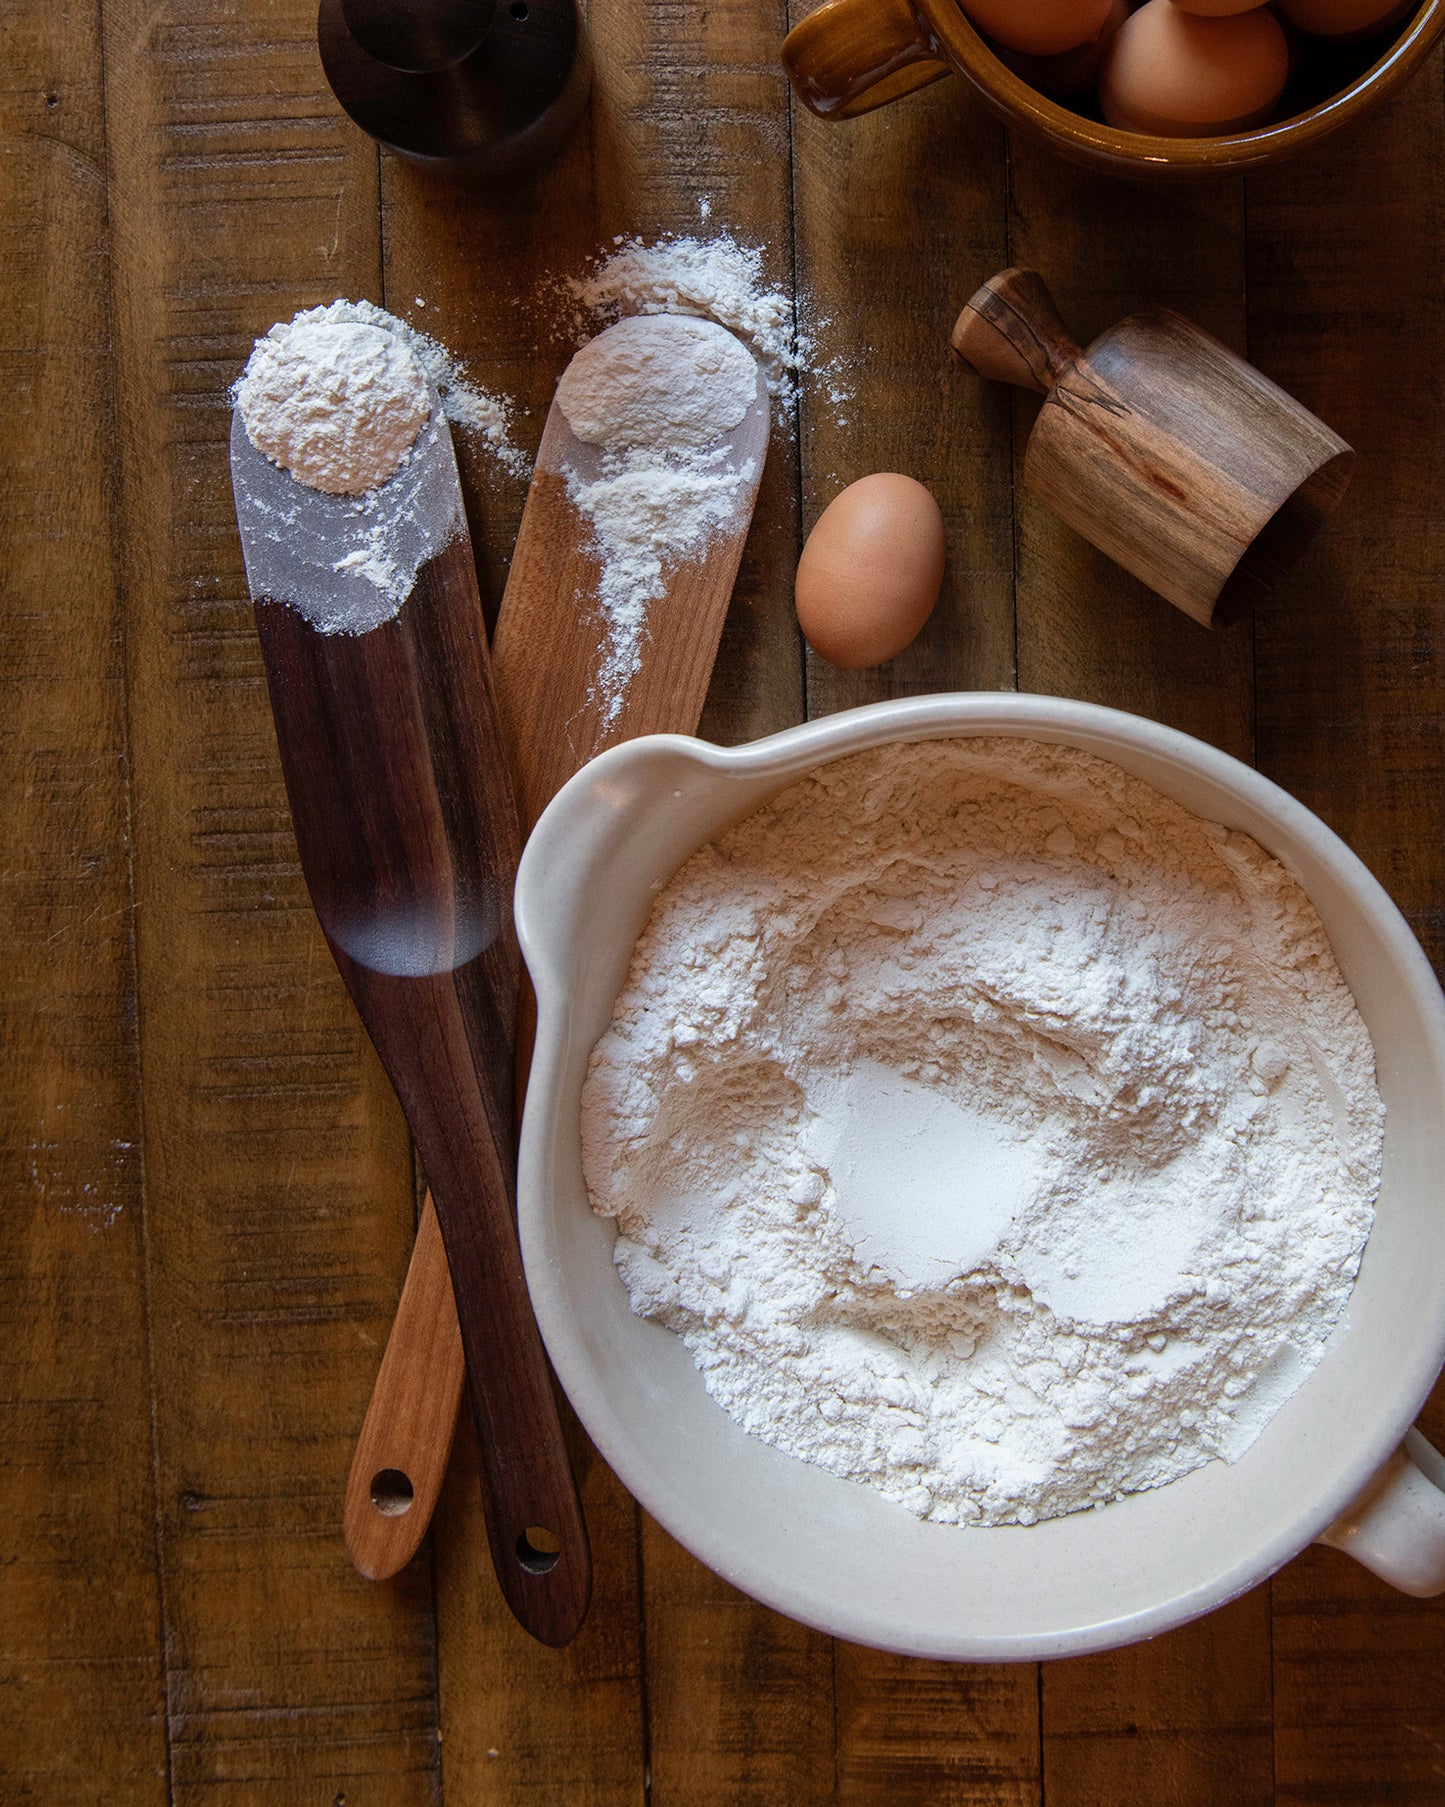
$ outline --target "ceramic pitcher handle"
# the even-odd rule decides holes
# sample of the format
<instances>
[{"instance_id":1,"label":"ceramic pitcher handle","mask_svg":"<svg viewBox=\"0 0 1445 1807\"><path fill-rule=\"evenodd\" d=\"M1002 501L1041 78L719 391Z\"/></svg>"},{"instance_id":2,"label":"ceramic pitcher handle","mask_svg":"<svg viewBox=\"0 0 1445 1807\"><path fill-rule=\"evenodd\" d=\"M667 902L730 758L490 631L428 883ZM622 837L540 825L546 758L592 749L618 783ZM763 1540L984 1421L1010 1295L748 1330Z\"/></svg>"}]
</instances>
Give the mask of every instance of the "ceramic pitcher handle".
<instances>
[{"instance_id":1,"label":"ceramic pitcher handle","mask_svg":"<svg viewBox=\"0 0 1445 1807\"><path fill-rule=\"evenodd\" d=\"M789 33L782 47L783 62L796 93L811 110L824 118L852 118L881 106L951 74L950 66L936 57L934 49L908 0L828 0Z\"/></svg>"},{"instance_id":2,"label":"ceramic pitcher handle","mask_svg":"<svg viewBox=\"0 0 1445 1807\"><path fill-rule=\"evenodd\" d=\"M1416 1431L1411 1429L1404 1442L1352 1506L1319 1537L1318 1541L1343 1551L1396 1588L1415 1597L1428 1598L1445 1593L1445 1458Z\"/></svg>"}]
</instances>

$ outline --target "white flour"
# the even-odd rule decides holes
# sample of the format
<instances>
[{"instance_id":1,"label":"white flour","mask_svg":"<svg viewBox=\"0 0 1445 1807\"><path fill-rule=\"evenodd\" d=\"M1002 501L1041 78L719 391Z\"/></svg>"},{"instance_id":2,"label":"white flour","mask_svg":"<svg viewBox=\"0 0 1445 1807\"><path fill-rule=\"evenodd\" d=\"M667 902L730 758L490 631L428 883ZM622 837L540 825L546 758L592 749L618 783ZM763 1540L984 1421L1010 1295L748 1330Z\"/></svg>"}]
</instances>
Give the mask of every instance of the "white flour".
<instances>
[{"instance_id":1,"label":"white flour","mask_svg":"<svg viewBox=\"0 0 1445 1807\"><path fill-rule=\"evenodd\" d=\"M639 239L616 240L614 252L600 259L588 275L562 285L573 306L572 326L577 331L595 330L595 323L630 315L663 314L690 315L717 321L748 345L763 368L770 392L786 412L797 401L801 376L811 373L820 379L829 400L838 405L850 399L851 390L835 360L820 367L816 334L806 321L806 310L784 291L770 286L765 276L761 251L722 233L709 238L670 237L649 245Z\"/></svg>"},{"instance_id":2,"label":"white flour","mask_svg":"<svg viewBox=\"0 0 1445 1807\"><path fill-rule=\"evenodd\" d=\"M332 495L358 495L385 482L403 462L431 411L426 375L418 359L401 339L378 325L328 317L325 310L315 309L273 327L256 345L236 388L236 399L252 444L304 484Z\"/></svg>"},{"instance_id":3,"label":"white flour","mask_svg":"<svg viewBox=\"0 0 1445 1807\"><path fill-rule=\"evenodd\" d=\"M737 459L725 438L759 397L759 376L753 356L729 330L699 318L658 315L625 319L587 344L573 358L558 385L557 401L575 437L599 451L584 469L568 463L562 470L571 500L590 527L600 567L597 595L604 633L597 679L604 728L620 714L629 682L639 668L649 605L665 593L666 571L682 560L700 555L714 535L736 520L743 495L758 473L755 458Z\"/></svg>"},{"instance_id":4,"label":"white flour","mask_svg":"<svg viewBox=\"0 0 1445 1807\"><path fill-rule=\"evenodd\" d=\"M296 479L300 490L255 471L237 489L237 506L247 513L246 558L251 589L295 605L321 632L365 633L395 616L410 593L420 567L466 527L457 496L454 456L444 423L434 419L433 396L446 420L479 437L486 450L513 475L526 475L527 463L510 438L511 405L469 384L463 367L440 343L371 303L340 300L275 325L257 343L232 395L250 444Z\"/></svg>"},{"instance_id":5,"label":"white flour","mask_svg":"<svg viewBox=\"0 0 1445 1807\"><path fill-rule=\"evenodd\" d=\"M659 898L583 1091L584 1158L595 1209L618 1220L617 1262L635 1308L681 1333L713 1396L750 1432L944 1523L1028 1524L1168 1481L1218 1456L1235 1460L1316 1363L1347 1301L1373 1215L1384 1133L1371 1045L1311 905L1283 869L1247 837L1199 820L1106 762L1067 749L998 738L889 747L823 768L691 859Z\"/></svg>"}]
</instances>

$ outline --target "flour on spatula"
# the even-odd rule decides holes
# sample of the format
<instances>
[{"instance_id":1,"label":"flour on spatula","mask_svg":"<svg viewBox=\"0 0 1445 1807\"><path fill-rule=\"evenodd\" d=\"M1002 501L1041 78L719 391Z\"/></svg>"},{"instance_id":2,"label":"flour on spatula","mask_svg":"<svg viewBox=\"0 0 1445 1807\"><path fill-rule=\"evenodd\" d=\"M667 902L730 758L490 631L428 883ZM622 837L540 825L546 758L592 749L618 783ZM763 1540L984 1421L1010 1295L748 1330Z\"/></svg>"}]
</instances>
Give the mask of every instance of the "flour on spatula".
<instances>
[{"instance_id":1,"label":"flour on spatula","mask_svg":"<svg viewBox=\"0 0 1445 1807\"><path fill-rule=\"evenodd\" d=\"M1235 1460L1316 1365L1347 1302L1370 1225L1380 1175L1384 1118L1369 1039L1312 906L1285 870L1248 837L1203 821L1098 757L1033 741L989 739L890 746L821 768L692 858L660 895L586 1079L581 1128L593 1207L618 1221L617 1263L635 1309L681 1334L713 1395L749 1432L946 1524L1028 1524L1167 1482L1216 1457Z\"/></svg>"},{"instance_id":2,"label":"flour on spatula","mask_svg":"<svg viewBox=\"0 0 1445 1807\"><path fill-rule=\"evenodd\" d=\"M759 376L754 357L733 334L713 322L689 317L656 315L626 318L581 348L558 384L557 403L575 437L599 453L584 469L569 461L562 470L572 502L590 528L599 568L597 596L603 632L597 683L604 728L621 713L628 685L640 667L649 606L665 594L668 574L682 561L700 556L715 535L733 525L757 472L756 458L736 460L725 440L759 397Z\"/></svg>"}]
</instances>

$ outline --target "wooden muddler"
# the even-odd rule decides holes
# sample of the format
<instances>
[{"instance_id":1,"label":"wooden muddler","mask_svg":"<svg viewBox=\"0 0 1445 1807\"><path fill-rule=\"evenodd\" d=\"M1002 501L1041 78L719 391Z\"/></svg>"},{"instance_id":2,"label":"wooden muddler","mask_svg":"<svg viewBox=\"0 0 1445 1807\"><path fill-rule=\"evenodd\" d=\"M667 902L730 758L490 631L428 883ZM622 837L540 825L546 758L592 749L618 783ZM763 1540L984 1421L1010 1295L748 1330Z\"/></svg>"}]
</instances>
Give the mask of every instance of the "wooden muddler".
<instances>
[{"instance_id":1,"label":"wooden muddler","mask_svg":"<svg viewBox=\"0 0 1445 1807\"><path fill-rule=\"evenodd\" d=\"M1046 398L1028 441L1024 482L1082 536L1195 620L1209 627L1236 619L1264 597L1293 565L1344 495L1355 463L1354 450L1303 406L1205 331L1169 309L1131 315L1082 351L1065 329L1041 276L1029 269L1009 269L991 280L964 306L952 333L953 349L978 375L1031 389Z\"/></svg>"}]
</instances>

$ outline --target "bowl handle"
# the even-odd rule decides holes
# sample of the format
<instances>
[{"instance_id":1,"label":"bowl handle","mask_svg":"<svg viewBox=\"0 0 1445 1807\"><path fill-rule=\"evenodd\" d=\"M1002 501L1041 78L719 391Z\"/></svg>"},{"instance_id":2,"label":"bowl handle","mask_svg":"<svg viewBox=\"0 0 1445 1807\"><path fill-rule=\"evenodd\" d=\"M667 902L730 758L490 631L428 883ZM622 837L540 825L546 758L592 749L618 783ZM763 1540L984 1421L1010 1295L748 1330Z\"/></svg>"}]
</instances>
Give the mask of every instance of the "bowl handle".
<instances>
[{"instance_id":1,"label":"bowl handle","mask_svg":"<svg viewBox=\"0 0 1445 1807\"><path fill-rule=\"evenodd\" d=\"M1445 1593L1445 1458L1414 1429L1358 1498L1316 1541L1343 1551L1402 1592L1425 1599Z\"/></svg>"},{"instance_id":2,"label":"bowl handle","mask_svg":"<svg viewBox=\"0 0 1445 1807\"><path fill-rule=\"evenodd\" d=\"M866 113L953 73L949 65L936 57L932 44L908 0L828 0L796 26L783 41L782 58L793 88L811 111L825 118L850 118Z\"/></svg>"}]
</instances>

